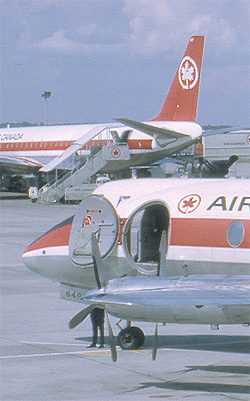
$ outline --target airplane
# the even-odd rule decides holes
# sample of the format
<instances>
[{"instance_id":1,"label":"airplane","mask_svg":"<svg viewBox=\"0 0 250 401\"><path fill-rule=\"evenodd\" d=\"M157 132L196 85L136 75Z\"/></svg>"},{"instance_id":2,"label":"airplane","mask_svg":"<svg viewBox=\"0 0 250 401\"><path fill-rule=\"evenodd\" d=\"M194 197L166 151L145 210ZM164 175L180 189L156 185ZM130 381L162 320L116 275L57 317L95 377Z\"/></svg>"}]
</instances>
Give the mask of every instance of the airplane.
<instances>
[{"instance_id":1,"label":"airplane","mask_svg":"<svg viewBox=\"0 0 250 401\"><path fill-rule=\"evenodd\" d=\"M156 326L153 344L152 357L155 361L157 352L158 323L207 324L217 327L221 324L237 324L250 325L250 285L249 276L208 275L170 277L162 276L163 267L166 263L167 241L167 232L163 230L159 246L159 259L157 275L148 277L144 276L131 278L127 277L117 278L107 282L98 241L93 231L91 235L92 256L97 286L98 288L87 293L84 298L90 305L73 317L69 323L70 330L78 325L97 307L105 310L108 323L112 361L116 362L117 354L114 336L108 313L122 320L146 322L155 322ZM128 326L118 334L118 343L122 349L136 349L144 344L144 334L141 329L135 326Z\"/></svg>"},{"instance_id":2,"label":"airplane","mask_svg":"<svg viewBox=\"0 0 250 401\"><path fill-rule=\"evenodd\" d=\"M160 259L161 275L169 277L164 282L164 287L174 300L171 288L174 284L176 291L182 290L183 297L191 293L198 294L197 287L203 290L207 288L208 298L215 299L224 296L224 285L233 289L231 295L240 294L250 270L250 204L249 183L247 179L168 179L132 179L109 182L97 188L92 195L82 201L75 215L63 221L36 240L24 250L22 257L25 264L29 269L59 283L61 299L83 303L96 302L96 291L93 298L87 292L96 286L95 264L93 260L93 232L97 239L100 252L98 263L104 266L106 276L105 281L113 280L107 288L108 293L112 299L118 317L129 319L133 317L140 320L138 315L128 315L122 307L122 311L116 306L117 297L113 298L112 282L118 287L125 285L123 297L129 304L131 291L135 294L142 285L141 278L152 287L162 285L159 278L152 277L158 273ZM140 346L143 336L139 328L125 328L118 338L122 347ZM204 298L195 297L195 312L209 317L208 321L200 319L200 323L225 323L221 316L219 320L212 316L218 306L214 305L211 316L205 307L201 312L198 307L204 305ZM193 322L188 312L182 309L180 322ZM85 315L85 311L75 318L77 322ZM109 304L102 304L109 313ZM87 313L93 308L90 304ZM160 247L162 256L158 257ZM233 276L242 276L237 280ZM147 318L142 315L141 320ZM214 286L219 292L214 291ZM145 295L149 294L145 289Z\"/></svg>"},{"instance_id":3,"label":"airplane","mask_svg":"<svg viewBox=\"0 0 250 401\"><path fill-rule=\"evenodd\" d=\"M194 144L202 136L202 127L196 123L196 119L202 60L205 36L192 36L189 41L185 52L178 67L172 83L160 113L150 121L145 123L123 118L118 118L116 123L35 127L0 129L0 160L8 156L10 165L11 158L15 158L11 170L12 174L15 167L16 174L20 172L16 158L20 157L31 158L43 165L38 172L48 173L60 167L64 162L64 167L70 169L70 158L78 152L82 158L88 157L96 146L106 146L112 144L127 144L129 154L126 160L118 160L117 154L100 172L107 173L122 171L133 166L147 165L180 151Z\"/></svg>"},{"instance_id":4,"label":"airplane","mask_svg":"<svg viewBox=\"0 0 250 401\"><path fill-rule=\"evenodd\" d=\"M121 180L108 182L95 189L92 195L83 200L78 207L75 215L61 222L37 239L24 250L22 258L28 268L54 281L61 283L61 297L74 301L82 298L84 291L95 287L91 249L91 233L97 231L100 249L108 280L124 276L149 275L156 275L160 240L163 229L167 231L167 246L166 259L168 275L172 276L212 274L246 275L250 274L250 223L249 218L250 206L249 179L174 179L170 178L160 179L142 179ZM74 294L80 294L76 299Z\"/></svg>"}]
</instances>

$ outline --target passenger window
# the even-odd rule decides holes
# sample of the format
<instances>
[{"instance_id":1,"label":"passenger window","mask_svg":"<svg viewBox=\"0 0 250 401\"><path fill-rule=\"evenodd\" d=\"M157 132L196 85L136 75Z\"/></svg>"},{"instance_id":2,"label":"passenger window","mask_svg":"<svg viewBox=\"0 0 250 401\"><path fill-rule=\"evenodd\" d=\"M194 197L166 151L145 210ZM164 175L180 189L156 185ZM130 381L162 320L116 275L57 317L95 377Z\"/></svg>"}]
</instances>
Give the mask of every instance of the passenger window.
<instances>
[{"instance_id":1,"label":"passenger window","mask_svg":"<svg viewBox=\"0 0 250 401\"><path fill-rule=\"evenodd\" d=\"M242 242L244 238L245 232L244 226L242 222L240 221L235 221L231 223L227 231L227 240L230 246L235 247L239 247Z\"/></svg>"}]
</instances>

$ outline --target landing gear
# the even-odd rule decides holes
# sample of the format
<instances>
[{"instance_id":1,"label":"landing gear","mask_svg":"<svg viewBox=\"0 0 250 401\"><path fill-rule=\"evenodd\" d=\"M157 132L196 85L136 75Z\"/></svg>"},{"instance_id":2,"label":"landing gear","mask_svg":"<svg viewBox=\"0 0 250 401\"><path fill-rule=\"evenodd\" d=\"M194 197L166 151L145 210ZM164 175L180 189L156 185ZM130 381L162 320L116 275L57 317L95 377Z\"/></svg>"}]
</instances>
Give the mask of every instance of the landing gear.
<instances>
[{"instance_id":1,"label":"landing gear","mask_svg":"<svg viewBox=\"0 0 250 401\"><path fill-rule=\"evenodd\" d=\"M144 343L145 339L145 337L143 332L139 327L131 326L133 327L128 327L124 329L123 328L119 334L118 333L117 340L118 344L122 349L127 350L132 350L140 348Z\"/></svg>"}]
</instances>

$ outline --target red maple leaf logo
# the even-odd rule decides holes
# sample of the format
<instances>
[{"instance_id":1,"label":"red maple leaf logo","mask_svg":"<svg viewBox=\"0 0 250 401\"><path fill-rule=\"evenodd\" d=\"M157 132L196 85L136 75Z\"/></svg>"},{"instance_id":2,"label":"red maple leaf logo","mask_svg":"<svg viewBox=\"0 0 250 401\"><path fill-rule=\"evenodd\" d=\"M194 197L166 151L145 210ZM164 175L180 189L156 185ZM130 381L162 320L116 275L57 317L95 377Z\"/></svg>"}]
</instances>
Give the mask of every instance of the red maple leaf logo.
<instances>
[{"instance_id":1,"label":"red maple leaf logo","mask_svg":"<svg viewBox=\"0 0 250 401\"><path fill-rule=\"evenodd\" d=\"M197 202L197 200L193 200L193 197L192 197L188 200L184 200L183 203L183 207L188 208L193 208L195 203Z\"/></svg>"},{"instance_id":2,"label":"red maple leaf logo","mask_svg":"<svg viewBox=\"0 0 250 401\"><path fill-rule=\"evenodd\" d=\"M184 214L188 214L192 212L198 208L201 202L201 197L197 194L189 194L191 195L187 195L180 200L178 204L178 208L180 212Z\"/></svg>"}]
</instances>

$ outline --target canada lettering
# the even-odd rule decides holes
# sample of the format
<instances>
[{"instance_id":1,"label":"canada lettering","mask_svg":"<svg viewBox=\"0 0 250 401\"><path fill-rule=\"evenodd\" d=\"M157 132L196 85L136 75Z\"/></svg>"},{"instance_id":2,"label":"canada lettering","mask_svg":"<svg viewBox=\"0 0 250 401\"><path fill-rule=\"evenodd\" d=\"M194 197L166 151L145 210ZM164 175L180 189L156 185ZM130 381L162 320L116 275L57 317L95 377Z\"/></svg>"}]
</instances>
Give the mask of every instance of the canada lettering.
<instances>
[{"instance_id":1,"label":"canada lettering","mask_svg":"<svg viewBox=\"0 0 250 401\"><path fill-rule=\"evenodd\" d=\"M0 134L0 140L3 141L18 141L22 140L23 136L23 134L19 134L21 133L17 134Z\"/></svg>"}]
</instances>

